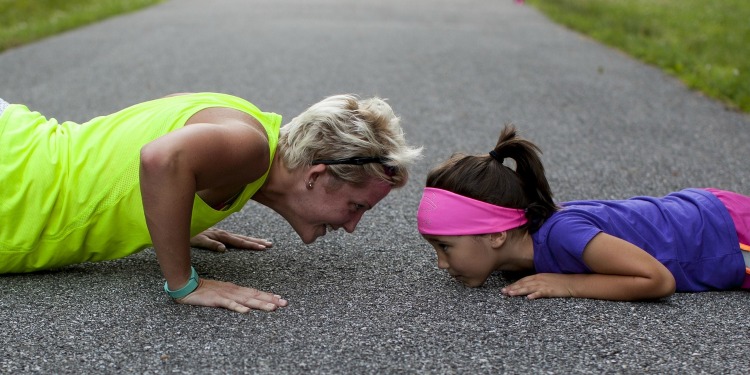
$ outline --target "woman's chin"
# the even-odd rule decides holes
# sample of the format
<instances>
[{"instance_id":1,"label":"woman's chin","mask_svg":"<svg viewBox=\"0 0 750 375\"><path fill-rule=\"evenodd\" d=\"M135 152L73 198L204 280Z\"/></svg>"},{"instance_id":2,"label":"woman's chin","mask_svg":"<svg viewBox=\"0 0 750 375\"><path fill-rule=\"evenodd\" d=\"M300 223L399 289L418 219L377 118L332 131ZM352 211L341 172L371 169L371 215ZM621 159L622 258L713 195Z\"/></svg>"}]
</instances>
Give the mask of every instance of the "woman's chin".
<instances>
[{"instance_id":1,"label":"woman's chin","mask_svg":"<svg viewBox=\"0 0 750 375\"><path fill-rule=\"evenodd\" d=\"M307 233L298 233L302 241L306 244L310 244L316 241L316 239L325 235L326 231L325 227L322 227L322 231L316 227L315 230L311 231Z\"/></svg>"}]
</instances>

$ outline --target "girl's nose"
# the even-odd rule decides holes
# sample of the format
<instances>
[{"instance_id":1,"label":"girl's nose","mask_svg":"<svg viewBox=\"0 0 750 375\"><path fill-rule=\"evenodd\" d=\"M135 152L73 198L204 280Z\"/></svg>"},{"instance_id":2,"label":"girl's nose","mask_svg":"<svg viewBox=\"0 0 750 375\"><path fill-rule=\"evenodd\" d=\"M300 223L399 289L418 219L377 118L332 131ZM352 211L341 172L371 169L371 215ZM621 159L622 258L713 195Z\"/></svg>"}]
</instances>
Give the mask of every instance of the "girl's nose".
<instances>
[{"instance_id":1,"label":"girl's nose","mask_svg":"<svg viewBox=\"0 0 750 375\"><path fill-rule=\"evenodd\" d=\"M439 269L443 269L444 270L449 268L449 265L446 259L445 260L445 256L441 255L440 252L437 252L437 264Z\"/></svg>"}]
</instances>

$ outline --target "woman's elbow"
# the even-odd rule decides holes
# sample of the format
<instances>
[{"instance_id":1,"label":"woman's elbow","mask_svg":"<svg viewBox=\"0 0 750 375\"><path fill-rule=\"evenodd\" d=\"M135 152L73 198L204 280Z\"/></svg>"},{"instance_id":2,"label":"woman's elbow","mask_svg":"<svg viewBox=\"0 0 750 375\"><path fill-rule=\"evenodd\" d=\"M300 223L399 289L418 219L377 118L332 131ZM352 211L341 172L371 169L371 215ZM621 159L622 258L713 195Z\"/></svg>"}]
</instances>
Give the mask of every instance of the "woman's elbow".
<instances>
[{"instance_id":1,"label":"woman's elbow","mask_svg":"<svg viewBox=\"0 0 750 375\"><path fill-rule=\"evenodd\" d=\"M143 175L156 174L160 174L169 169L174 162L175 159L162 147L152 142L143 146L140 151L140 173Z\"/></svg>"}]
</instances>

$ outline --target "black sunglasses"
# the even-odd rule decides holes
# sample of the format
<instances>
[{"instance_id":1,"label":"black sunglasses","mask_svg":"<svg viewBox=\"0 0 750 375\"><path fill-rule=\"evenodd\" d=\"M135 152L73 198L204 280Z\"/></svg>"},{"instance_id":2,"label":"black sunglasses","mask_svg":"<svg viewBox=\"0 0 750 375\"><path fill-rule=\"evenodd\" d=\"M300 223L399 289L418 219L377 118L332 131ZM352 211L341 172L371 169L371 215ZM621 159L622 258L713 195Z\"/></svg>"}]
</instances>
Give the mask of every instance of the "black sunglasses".
<instances>
[{"instance_id":1,"label":"black sunglasses","mask_svg":"<svg viewBox=\"0 0 750 375\"><path fill-rule=\"evenodd\" d=\"M396 167L391 166L384 164L391 160L384 157L350 157L352 158L336 159L321 159L313 160L312 163L314 165L318 164L331 165L363 165L373 163L378 163L383 165L385 173L388 177L396 175Z\"/></svg>"}]
</instances>

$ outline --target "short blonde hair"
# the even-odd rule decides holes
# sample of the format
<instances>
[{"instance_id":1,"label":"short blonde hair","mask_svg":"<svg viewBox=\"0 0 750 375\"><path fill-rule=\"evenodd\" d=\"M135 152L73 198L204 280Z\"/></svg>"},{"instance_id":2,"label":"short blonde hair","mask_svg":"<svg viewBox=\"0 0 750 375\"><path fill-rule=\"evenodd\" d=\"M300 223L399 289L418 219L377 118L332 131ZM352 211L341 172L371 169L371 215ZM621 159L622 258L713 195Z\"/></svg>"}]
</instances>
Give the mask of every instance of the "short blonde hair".
<instances>
[{"instance_id":1,"label":"short blonde hair","mask_svg":"<svg viewBox=\"0 0 750 375\"><path fill-rule=\"evenodd\" d=\"M408 179L408 167L420 156L422 148L412 148L406 143L403 130L399 124L399 119L385 101L377 97L359 100L355 95L347 94L328 97L312 106L281 128L278 151L285 166L292 170L312 164L314 160L346 159L356 157L379 157L385 159L385 164L373 163L359 165L337 164L328 166L328 171L336 178L355 185L363 184L372 177L387 181L395 187L404 186Z\"/></svg>"}]
</instances>

